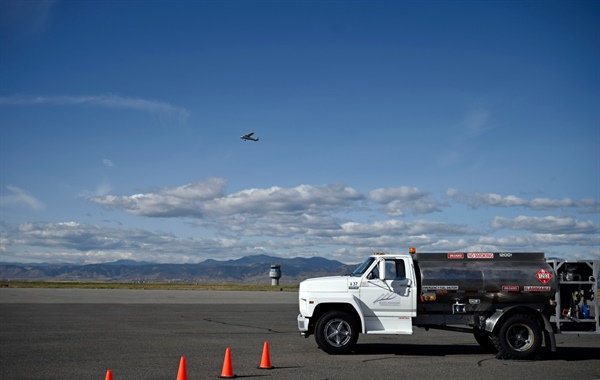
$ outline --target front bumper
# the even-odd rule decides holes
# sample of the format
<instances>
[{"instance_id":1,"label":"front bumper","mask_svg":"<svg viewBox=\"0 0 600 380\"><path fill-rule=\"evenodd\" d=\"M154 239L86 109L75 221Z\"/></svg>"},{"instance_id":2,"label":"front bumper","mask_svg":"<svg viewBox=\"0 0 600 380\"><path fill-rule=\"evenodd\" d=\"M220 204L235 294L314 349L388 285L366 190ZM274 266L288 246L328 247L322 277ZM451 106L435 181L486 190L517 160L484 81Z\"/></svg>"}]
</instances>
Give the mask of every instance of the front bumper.
<instances>
[{"instance_id":1,"label":"front bumper","mask_svg":"<svg viewBox=\"0 0 600 380\"><path fill-rule=\"evenodd\" d=\"M307 337L310 335L309 328L309 319L301 315L303 314L299 314L297 318L298 325L298 329L299 329L302 336Z\"/></svg>"}]
</instances>

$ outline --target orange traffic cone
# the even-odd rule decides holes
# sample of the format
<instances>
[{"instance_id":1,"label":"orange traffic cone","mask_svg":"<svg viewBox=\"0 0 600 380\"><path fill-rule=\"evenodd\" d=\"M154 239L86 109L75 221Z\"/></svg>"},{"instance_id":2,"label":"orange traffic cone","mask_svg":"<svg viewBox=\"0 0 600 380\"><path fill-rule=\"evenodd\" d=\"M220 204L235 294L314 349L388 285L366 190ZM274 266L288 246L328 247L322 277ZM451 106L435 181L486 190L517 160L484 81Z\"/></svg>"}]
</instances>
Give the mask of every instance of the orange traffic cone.
<instances>
[{"instance_id":1,"label":"orange traffic cone","mask_svg":"<svg viewBox=\"0 0 600 380\"><path fill-rule=\"evenodd\" d=\"M112 370L108 370L105 377L105 380L113 380L112 374Z\"/></svg>"},{"instance_id":2,"label":"orange traffic cone","mask_svg":"<svg viewBox=\"0 0 600 380\"><path fill-rule=\"evenodd\" d=\"M236 376L233 371L231 356L231 351L229 347L226 350L225 357L224 361L221 375L218 377L223 378L235 378Z\"/></svg>"},{"instance_id":3,"label":"orange traffic cone","mask_svg":"<svg viewBox=\"0 0 600 380\"><path fill-rule=\"evenodd\" d=\"M177 380L188 380L186 365L186 361L185 356L182 356L180 360L180 364L177 377Z\"/></svg>"},{"instance_id":4,"label":"orange traffic cone","mask_svg":"<svg viewBox=\"0 0 600 380\"><path fill-rule=\"evenodd\" d=\"M261 369L272 369L275 367L271 366L269 349L268 342L265 342L263 348L263 352L261 362L258 368Z\"/></svg>"}]
</instances>

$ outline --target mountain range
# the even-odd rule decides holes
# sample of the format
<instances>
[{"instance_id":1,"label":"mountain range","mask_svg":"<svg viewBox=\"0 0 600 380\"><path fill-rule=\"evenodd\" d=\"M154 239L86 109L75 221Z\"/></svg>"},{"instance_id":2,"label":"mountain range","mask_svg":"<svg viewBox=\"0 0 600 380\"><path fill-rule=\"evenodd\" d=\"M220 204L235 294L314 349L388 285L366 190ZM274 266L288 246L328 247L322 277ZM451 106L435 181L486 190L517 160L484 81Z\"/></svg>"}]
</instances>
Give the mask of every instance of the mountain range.
<instances>
[{"instance_id":1,"label":"mountain range","mask_svg":"<svg viewBox=\"0 0 600 380\"><path fill-rule=\"evenodd\" d=\"M307 278L332 275L341 275L349 273L354 269L356 265L347 265L340 262L319 257L287 259L265 255L254 255L234 260L220 261L211 259L195 264L164 264L126 260L96 264L79 265L71 264L52 264L48 263L34 264L12 263L0 263L0 280L53 281L95 281L118 282L180 282L231 283L242 282L271 284L269 273L272 264L280 265L282 276L279 283L283 285L294 285Z\"/></svg>"}]
</instances>

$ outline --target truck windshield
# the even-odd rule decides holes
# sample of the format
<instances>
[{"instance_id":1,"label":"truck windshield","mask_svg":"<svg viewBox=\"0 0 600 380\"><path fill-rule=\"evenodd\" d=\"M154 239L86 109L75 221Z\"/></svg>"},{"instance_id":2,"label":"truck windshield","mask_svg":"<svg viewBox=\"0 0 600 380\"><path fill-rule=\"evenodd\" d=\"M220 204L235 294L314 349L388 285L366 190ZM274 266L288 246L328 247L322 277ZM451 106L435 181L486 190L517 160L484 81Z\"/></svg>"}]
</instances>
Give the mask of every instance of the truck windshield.
<instances>
[{"instance_id":1,"label":"truck windshield","mask_svg":"<svg viewBox=\"0 0 600 380\"><path fill-rule=\"evenodd\" d=\"M352 274L353 277L360 277L368 269L375 259L374 257L370 257L357 268Z\"/></svg>"}]
</instances>

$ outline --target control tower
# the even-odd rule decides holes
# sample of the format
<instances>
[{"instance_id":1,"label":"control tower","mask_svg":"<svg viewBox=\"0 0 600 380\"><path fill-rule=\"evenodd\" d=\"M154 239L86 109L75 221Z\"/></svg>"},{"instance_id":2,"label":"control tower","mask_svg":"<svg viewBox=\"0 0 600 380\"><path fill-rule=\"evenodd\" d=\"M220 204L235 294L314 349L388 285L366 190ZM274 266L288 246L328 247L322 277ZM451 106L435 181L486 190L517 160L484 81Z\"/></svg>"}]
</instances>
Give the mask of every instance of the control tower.
<instances>
[{"instance_id":1,"label":"control tower","mask_svg":"<svg viewBox=\"0 0 600 380\"><path fill-rule=\"evenodd\" d=\"M279 285L279 280L281 277L281 272L280 265L276 264L272 264L270 269L269 276L271 279L271 285L274 286Z\"/></svg>"}]
</instances>

